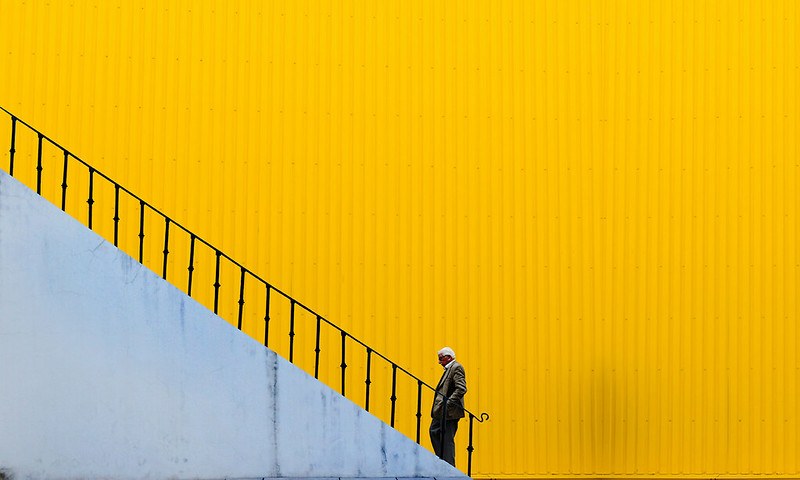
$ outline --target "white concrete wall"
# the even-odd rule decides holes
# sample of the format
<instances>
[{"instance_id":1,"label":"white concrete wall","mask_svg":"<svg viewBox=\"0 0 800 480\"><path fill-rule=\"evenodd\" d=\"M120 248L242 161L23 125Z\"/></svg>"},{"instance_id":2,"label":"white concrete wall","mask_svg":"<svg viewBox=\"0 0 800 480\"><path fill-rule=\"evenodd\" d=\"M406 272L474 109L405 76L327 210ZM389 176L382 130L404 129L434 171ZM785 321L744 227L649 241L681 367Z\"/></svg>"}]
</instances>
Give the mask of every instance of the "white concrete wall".
<instances>
[{"instance_id":1,"label":"white concrete wall","mask_svg":"<svg viewBox=\"0 0 800 480\"><path fill-rule=\"evenodd\" d=\"M255 342L16 181L0 171L0 468L20 479L140 478L351 477L459 477L460 473L368 413Z\"/></svg>"}]
</instances>

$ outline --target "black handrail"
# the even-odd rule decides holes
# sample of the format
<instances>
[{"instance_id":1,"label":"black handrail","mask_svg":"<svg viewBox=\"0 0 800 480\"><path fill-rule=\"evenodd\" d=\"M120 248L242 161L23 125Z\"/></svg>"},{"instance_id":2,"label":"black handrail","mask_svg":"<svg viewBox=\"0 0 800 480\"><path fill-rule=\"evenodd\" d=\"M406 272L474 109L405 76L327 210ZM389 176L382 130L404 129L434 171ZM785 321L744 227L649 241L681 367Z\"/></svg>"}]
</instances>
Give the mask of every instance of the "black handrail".
<instances>
[{"instance_id":1,"label":"black handrail","mask_svg":"<svg viewBox=\"0 0 800 480\"><path fill-rule=\"evenodd\" d=\"M320 328L322 322L337 331L341 337L341 393L345 396L346 378L346 344L348 339L364 348L367 355L365 410L370 410L370 397L372 356L382 359L391 366L392 373L390 425L394 428L396 411L397 375L398 371L413 379L417 386L416 433L416 442L420 444L420 434L422 411L421 399L423 386L441 396L433 387L302 303L273 285L159 210L123 186L70 152L65 148L1 106L1 110L11 117L11 130L9 174L14 177L16 152L17 123L25 126L37 135L36 192L41 195L43 166L42 161L43 141L47 142L63 152L63 164L61 190L61 210L66 211L67 172L70 157L88 169L89 178L87 199L88 209L88 228L92 229L95 175L114 186L114 246L118 245L120 191L139 202L138 262L143 263L145 232L145 214L147 210L163 218L165 224L163 250L162 278L167 279L170 226L177 228L189 235L191 240L189 257L187 295L192 296L195 251L197 241L214 251L215 256L215 271L213 312L219 314L219 300L221 259L225 259L240 271L237 328L242 330L242 314L245 301L245 283L247 275L261 284L266 290L264 347L269 347L271 292L275 293L290 301L289 361L294 363L295 325L296 307L304 310L316 318L316 336L314 377L319 378ZM477 415L465 409L469 419L468 460L467 474L471 475L474 448L473 425L474 421L482 423L490 418L486 412Z\"/></svg>"}]
</instances>

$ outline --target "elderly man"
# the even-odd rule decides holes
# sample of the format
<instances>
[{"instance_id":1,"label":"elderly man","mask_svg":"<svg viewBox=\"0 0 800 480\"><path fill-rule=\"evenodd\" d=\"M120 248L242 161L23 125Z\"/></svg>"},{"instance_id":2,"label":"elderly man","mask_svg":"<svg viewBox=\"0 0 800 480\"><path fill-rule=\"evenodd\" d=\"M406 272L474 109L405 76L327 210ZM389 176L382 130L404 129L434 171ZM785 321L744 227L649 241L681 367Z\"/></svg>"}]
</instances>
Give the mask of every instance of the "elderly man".
<instances>
[{"instance_id":1,"label":"elderly man","mask_svg":"<svg viewBox=\"0 0 800 480\"><path fill-rule=\"evenodd\" d=\"M464 369L462 365L455 361L456 354L450 347L444 347L438 353L438 362L445 369L435 391L431 414L432 418L430 429L430 437L435 452L438 457L455 466L455 446L454 439L457 429L459 420L465 416L463 398L467 390Z\"/></svg>"}]
</instances>

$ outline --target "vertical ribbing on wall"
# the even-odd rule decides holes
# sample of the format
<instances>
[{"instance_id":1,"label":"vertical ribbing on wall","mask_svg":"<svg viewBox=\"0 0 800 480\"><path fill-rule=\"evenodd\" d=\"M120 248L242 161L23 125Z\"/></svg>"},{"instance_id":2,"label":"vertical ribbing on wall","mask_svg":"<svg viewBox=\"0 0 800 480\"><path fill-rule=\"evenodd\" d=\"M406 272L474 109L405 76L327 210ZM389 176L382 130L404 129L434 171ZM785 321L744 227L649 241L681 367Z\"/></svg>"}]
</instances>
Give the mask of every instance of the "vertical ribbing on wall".
<instances>
[{"instance_id":1,"label":"vertical ribbing on wall","mask_svg":"<svg viewBox=\"0 0 800 480\"><path fill-rule=\"evenodd\" d=\"M693 1L508 0L459 2L346 0L199 2L86 2L2 2L0 99L73 151L220 247L294 296L430 382L438 378L431 351L451 345L468 372L467 407L493 412L492 422L474 427L478 443L472 469L477 477L658 476L800 476L800 373L798 366L799 134L800 1L790 0L711 2ZM288 350L289 303L275 297L270 312L262 312L265 292L253 287L253 308L245 309L243 328L284 354ZM13 176L35 189L36 138L13 119L0 122L0 140L12 139ZM372 355L370 412L389 423L391 368ZM192 297L213 306L214 251L197 248ZM86 222L87 172L71 158L67 212ZM339 389L339 332L323 333L320 378ZM347 339L351 399L363 405L366 355ZM294 364L311 366L314 317L298 314ZM413 437L414 382L398 381L397 428ZM238 268L225 266L219 311L235 325ZM120 245L136 257L136 212L135 200L121 206ZM148 211L141 232L147 231L146 258L159 273L160 218ZM97 188L96 231L110 239L109 210L100 210L110 191ZM174 235L171 258L184 262L189 245ZM57 169L45 147L43 193ZM466 468L465 424L459 431L459 468ZM170 279L184 287L187 273L170 271ZM512 383L520 395L506 395L502 387Z\"/></svg>"}]
</instances>

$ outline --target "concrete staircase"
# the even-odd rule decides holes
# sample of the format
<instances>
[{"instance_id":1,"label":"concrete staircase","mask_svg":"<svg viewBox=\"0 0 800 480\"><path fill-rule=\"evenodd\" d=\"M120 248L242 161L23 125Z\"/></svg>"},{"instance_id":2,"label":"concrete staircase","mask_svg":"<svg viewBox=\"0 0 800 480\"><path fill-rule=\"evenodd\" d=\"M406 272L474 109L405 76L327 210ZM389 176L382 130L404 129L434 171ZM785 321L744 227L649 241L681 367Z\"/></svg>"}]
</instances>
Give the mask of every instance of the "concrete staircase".
<instances>
[{"instance_id":1,"label":"concrete staircase","mask_svg":"<svg viewBox=\"0 0 800 480\"><path fill-rule=\"evenodd\" d=\"M241 332L3 172L0 172L0 470L6 478L70 479L223 478L466 478L461 472Z\"/></svg>"}]
</instances>

